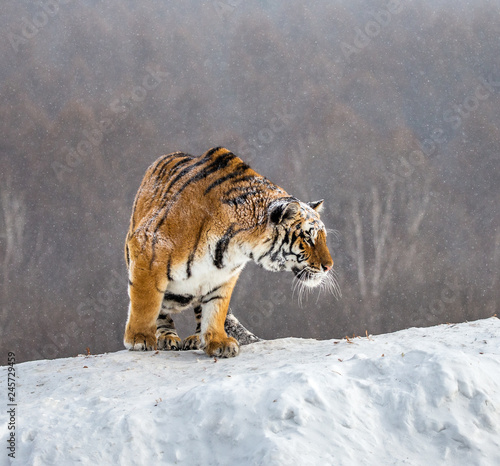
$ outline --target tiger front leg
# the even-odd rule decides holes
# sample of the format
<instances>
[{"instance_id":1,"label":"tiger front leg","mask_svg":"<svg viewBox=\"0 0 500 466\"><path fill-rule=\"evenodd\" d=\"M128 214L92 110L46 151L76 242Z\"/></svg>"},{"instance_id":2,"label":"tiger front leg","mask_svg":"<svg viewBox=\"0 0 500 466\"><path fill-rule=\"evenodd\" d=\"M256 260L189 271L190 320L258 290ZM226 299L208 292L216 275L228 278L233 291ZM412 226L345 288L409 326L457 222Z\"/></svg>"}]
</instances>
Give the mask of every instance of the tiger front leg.
<instances>
[{"instance_id":1,"label":"tiger front leg","mask_svg":"<svg viewBox=\"0 0 500 466\"><path fill-rule=\"evenodd\" d=\"M216 293L203 303L201 322L200 348L204 350L207 355L222 358L233 357L239 354L239 344L235 338L227 336L224 326L227 313L232 292L238 277L237 275L227 283L218 289Z\"/></svg>"},{"instance_id":2,"label":"tiger front leg","mask_svg":"<svg viewBox=\"0 0 500 466\"><path fill-rule=\"evenodd\" d=\"M153 270L146 267L142 268L138 267L131 263L129 277L129 294L130 298L129 313L124 336L124 344L127 349L143 351L155 350L157 346L156 341L157 318L159 313L164 295L164 290L166 286L166 279L162 279L162 274L158 274Z\"/></svg>"}]
</instances>

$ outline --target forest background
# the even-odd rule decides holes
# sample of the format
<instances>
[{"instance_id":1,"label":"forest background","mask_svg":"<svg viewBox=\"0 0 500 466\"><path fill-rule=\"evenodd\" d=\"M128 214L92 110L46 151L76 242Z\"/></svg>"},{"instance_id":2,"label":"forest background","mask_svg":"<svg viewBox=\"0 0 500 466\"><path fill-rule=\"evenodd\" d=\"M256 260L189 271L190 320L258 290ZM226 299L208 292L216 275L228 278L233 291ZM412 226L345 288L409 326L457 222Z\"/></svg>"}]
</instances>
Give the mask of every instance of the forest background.
<instances>
[{"instance_id":1,"label":"forest background","mask_svg":"<svg viewBox=\"0 0 500 466\"><path fill-rule=\"evenodd\" d=\"M328 237L343 295L341 299L314 292L301 305L292 293L292 275L270 273L251 265L244 270L230 306L243 323L262 338L286 337L333 338L488 317L496 313L499 305L500 235L500 3L496 1L284 1L168 2L153 0L43 0L38 2L4 1L0 18L0 350L16 352L18 361L69 356L90 350L94 353L121 349L128 302L123 247L133 200L146 168L160 155L178 150L198 155L218 144L229 148L262 174L303 201L325 199L324 223L339 232ZM180 318L181 337L194 331L193 315Z\"/></svg>"}]
</instances>

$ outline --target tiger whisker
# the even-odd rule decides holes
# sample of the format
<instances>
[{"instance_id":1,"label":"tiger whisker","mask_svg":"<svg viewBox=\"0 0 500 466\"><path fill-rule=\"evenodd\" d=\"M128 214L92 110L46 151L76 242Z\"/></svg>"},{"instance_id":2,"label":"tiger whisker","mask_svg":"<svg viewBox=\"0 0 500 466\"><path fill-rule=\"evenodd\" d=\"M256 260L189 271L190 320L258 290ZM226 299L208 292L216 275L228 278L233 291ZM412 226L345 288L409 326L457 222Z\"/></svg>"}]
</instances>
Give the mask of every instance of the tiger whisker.
<instances>
[{"instance_id":1,"label":"tiger whisker","mask_svg":"<svg viewBox=\"0 0 500 466\"><path fill-rule=\"evenodd\" d=\"M340 299L342 296L341 290L340 286L338 282L338 273L332 269L331 272L325 277L329 280L328 281L332 294L334 295L336 299Z\"/></svg>"},{"instance_id":2,"label":"tiger whisker","mask_svg":"<svg viewBox=\"0 0 500 466\"><path fill-rule=\"evenodd\" d=\"M341 235L339 231L334 229L326 229L326 231L327 233L333 235L338 241L341 237Z\"/></svg>"},{"instance_id":3,"label":"tiger whisker","mask_svg":"<svg viewBox=\"0 0 500 466\"><path fill-rule=\"evenodd\" d=\"M300 307L302 307L303 301L303 297L306 292L306 287L305 283L301 280L302 276L310 271L310 267L306 267L298 273L294 278L294 282L292 294L292 300L296 289L297 290L298 288L298 302Z\"/></svg>"},{"instance_id":4,"label":"tiger whisker","mask_svg":"<svg viewBox=\"0 0 500 466\"><path fill-rule=\"evenodd\" d=\"M342 296L341 289L338 280L338 272L333 269L331 269L328 273L323 276L321 281L318 286L319 290L316 300L316 304L318 303L320 295L324 292L331 293L338 301ZM315 270L308 266L307 266L299 272L294 278L292 288L292 299L294 298L296 290L298 294L298 303L301 308L303 305L304 297L306 297L312 292L313 288L307 286L302 279L304 274L312 273L311 274L317 273Z\"/></svg>"},{"instance_id":5,"label":"tiger whisker","mask_svg":"<svg viewBox=\"0 0 500 466\"><path fill-rule=\"evenodd\" d=\"M298 289L298 302L300 307L302 307L303 302L303 298L307 293L307 288L308 288L304 280L303 281L304 275L307 275L311 271L310 267L307 266L298 273L297 274L295 278L295 284L294 289Z\"/></svg>"}]
</instances>

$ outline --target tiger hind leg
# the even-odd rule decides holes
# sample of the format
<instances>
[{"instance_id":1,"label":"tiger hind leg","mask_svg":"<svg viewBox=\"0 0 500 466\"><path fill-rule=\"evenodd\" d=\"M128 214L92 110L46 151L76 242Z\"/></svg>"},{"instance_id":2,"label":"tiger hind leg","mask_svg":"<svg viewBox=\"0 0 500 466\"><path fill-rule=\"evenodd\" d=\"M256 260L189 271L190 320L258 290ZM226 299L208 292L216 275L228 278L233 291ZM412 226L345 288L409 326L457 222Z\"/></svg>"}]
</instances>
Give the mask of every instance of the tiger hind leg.
<instances>
[{"instance_id":1,"label":"tiger hind leg","mask_svg":"<svg viewBox=\"0 0 500 466\"><path fill-rule=\"evenodd\" d=\"M231 309L229 307L224 326L227 335L236 339L240 345L246 345L257 342L263 341L243 326L239 321L232 313ZM201 326L202 308L199 306L194 309L196 322L196 329L195 334L188 337L182 342L182 350L195 350L200 349L200 338Z\"/></svg>"},{"instance_id":2,"label":"tiger hind leg","mask_svg":"<svg viewBox=\"0 0 500 466\"><path fill-rule=\"evenodd\" d=\"M200 349L201 342L200 339L201 328L202 308L201 306L196 306L194 310L196 322L196 329L195 334L188 337L182 342L182 350L195 350Z\"/></svg>"},{"instance_id":3,"label":"tiger hind leg","mask_svg":"<svg viewBox=\"0 0 500 466\"><path fill-rule=\"evenodd\" d=\"M251 332L242 325L239 321L232 313L231 309L229 308L226 318L225 323L225 330L228 336L230 336L236 339L240 345L246 345L257 342L264 341L258 337Z\"/></svg>"},{"instance_id":4,"label":"tiger hind leg","mask_svg":"<svg viewBox=\"0 0 500 466\"><path fill-rule=\"evenodd\" d=\"M157 319L156 323L157 329L156 327L157 349L160 350L181 350L181 340L178 335L175 326L174 322L169 314L160 314Z\"/></svg>"}]
</instances>

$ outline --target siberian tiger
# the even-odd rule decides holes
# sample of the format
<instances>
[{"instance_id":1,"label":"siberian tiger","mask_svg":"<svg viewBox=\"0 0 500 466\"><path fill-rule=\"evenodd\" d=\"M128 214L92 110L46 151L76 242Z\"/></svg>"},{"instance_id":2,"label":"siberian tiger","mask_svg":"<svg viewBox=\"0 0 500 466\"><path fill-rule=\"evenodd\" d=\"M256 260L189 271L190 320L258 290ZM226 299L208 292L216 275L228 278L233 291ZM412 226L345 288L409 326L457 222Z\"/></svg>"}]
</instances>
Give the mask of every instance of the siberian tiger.
<instances>
[{"instance_id":1,"label":"siberian tiger","mask_svg":"<svg viewBox=\"0 0 500 466\"><path fill-rule=\"evenodd\" d=\"M304 203L288 194L282 189L254 171L238 157L226 149L217 146L199 157L178 152L160 157L148 168L136 197L125 247L126 262L128 267L130 304L124 339L125 347L132 350L174 349L203 349L209 356L232 357L239 353L239 344L236 338L227 335L225 328L245 343L257 338L247 331L228 310L231 293L244 266L250 259L270 271L292 271L303 286L315 287L328 281L333 262L326 243L327 233L319 215L323 201ZM196 333L181 342L170 315L194 307L197 324Z\"/></svg>"}]
</instances>

